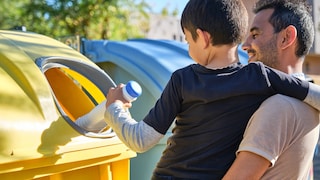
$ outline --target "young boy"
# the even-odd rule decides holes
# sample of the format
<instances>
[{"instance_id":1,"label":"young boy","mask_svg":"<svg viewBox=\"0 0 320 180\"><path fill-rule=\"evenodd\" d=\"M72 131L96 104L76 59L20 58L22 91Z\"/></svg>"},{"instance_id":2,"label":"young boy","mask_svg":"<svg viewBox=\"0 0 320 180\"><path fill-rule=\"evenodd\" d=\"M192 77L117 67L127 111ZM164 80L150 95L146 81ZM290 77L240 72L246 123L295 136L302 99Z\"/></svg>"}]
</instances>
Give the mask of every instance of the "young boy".
<instances>
[{"instance_id":1,"label":"young boy","mask_svg":"<svg viewBox=\"0 0 320 180\"><path fill-rule=\"evenodd\" d=\"M238 63L237 46L243 39L246 34L247 24L247 12L241 0L190 0L183 11L181 22L182 27L189 45L189 53L196 63L174 72L159 100L142 121L137 122L131 118L126 109L132 105L122 97L122 84L115 88L111 88L107 96L105 119L106 123L111 126L121 140L131 149L138 152L146 151L158 143L175 119L175 124L172 137L168 138L167 146L153 174L152 179L221 179L231 165L235 158L235 153L241 140L248 121L251 116L265 99L277 93L283 94L304 100L314 95L312 90L319 88L315 85L309 85L307 81L302 81L267 67L260 63L251 63L245 67ZM319 107L319 93L316 101L311 102L315 106Z\"/></svg>"}]
</instances>

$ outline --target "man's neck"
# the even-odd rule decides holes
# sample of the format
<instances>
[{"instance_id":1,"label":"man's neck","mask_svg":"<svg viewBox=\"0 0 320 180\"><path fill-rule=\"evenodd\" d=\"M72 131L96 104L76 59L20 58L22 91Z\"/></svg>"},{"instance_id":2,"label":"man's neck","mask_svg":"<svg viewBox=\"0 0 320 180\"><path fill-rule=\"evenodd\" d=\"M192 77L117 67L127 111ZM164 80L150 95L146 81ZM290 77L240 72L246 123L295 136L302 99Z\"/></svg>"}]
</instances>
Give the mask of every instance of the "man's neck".
<instances>
[{"instance_id":1,"label":"man's neck","mask_svg":"<svg viewBox=\"0 0 320 180\"><path fill-rule=\"evenodd\" d=\"M305 80L305 74L303 73L294 73L290 74L290 75L300 79Z\"/></svg>"},{"instance_id":2,"label":"man's neck","mask_svg":"<svg viewBox=\"0 0 320 180\"><path fill-rule=\"evenodd\" d=\"M288 52L284 53L281 53L278 58L278 63L276 69L277 69L284 72L288 74L294 74L298 73L299 74L303 73L303 67L304 57L300 57L300 58L295 55L294 52Z\"/></svg>"}]
</instances>

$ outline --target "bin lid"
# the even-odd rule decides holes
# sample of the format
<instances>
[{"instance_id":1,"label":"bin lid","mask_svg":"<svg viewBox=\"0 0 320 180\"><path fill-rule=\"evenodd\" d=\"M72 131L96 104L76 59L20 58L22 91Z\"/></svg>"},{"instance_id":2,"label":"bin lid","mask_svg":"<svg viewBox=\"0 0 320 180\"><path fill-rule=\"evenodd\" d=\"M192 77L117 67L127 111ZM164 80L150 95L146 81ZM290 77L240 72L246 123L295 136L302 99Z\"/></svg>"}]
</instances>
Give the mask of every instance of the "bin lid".
<instances>
[{"instance_id":1,"label":"bin lid","mask_svg":"<svg viewBox=\"0 0 320 180\"><path fill-rule=\"evenodd\" d=\"M74 152L89 149L106 146L113 144L122 144L118 139L111 139L91 138L82 135L63 118L57 107L52 94L52 90L45 76L35 61L42 57L63 57L66 59L74 59L97 69L99 67L79 52L64 44L56 40L46 36L30 32L12 31L0 30L0 79L1 83L0 92L0 111L1 115L0 120L0 164L54 156L69 152ZM76 71L80 71L81 67L77 67ZM105 155L102 152L101 156ZM71 160L76 162L76 159Z\"/></svg>"}]
</instances>

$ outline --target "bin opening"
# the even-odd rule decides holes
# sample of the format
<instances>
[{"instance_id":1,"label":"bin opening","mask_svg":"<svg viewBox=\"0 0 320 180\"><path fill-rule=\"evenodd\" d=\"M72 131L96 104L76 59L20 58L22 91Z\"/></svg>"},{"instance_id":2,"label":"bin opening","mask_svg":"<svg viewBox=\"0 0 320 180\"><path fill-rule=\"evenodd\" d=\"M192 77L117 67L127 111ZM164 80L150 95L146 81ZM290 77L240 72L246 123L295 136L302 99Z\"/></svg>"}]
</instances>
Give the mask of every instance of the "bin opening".
<instances>
[{"instance_id":1,"label":"bin opening","mask_svg":"<svg viewBox=\"0 0 320 180\"><path fill-rule=\"evenodd\" d=\"M104 101L107 94L108 89L115 86L115 85L111 78L103 71L97 67L85 62L61 57L44 57L36 60L36 62L45 76L50 86L58 109L66 121L80 133L92 137L112 137L114 134L110 127L106 127L102 132L90 132L78 126L74 123L76 119L91 111L95 106Z\"/></svg>"},{"instance_id":2,"label":"bin opening","mask_svg":"<svg viewBox=\"0 0 320 180\"><path fill-rule=\"evenodd\" d=\"M69 118L74 121L81 116L87 113L96 106L92 100L88 95L85 90L80 83L71 77L62 69L66 68L51 68L44 73L50 85L58 103Z\"/></svg>"}]
</instances>

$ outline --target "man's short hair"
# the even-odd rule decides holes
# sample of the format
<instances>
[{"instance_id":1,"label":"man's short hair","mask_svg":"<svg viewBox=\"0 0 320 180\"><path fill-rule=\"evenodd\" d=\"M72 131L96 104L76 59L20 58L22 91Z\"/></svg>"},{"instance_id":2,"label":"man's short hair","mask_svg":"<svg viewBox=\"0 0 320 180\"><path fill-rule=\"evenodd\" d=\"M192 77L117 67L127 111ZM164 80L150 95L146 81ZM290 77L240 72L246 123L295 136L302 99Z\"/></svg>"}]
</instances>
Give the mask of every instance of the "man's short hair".
<instances>
[{"instance_id":1,"label":"man's short hair","mask_svg":"<svg viewBox=\"0 0 320 180\"><path fill-rule=\"evenodd\" d=\"M277 33L284 29L290 25L294 25L297 30L297 34L298 44L296 51L296 56L301 57L307 55L309 51L313 44L314 38L314 26L311 14L311 8L309 4L307 4L306 0L259 0L255 5L254 9L254 13L257 13L263 10L268 9L274 9L273 13L270 17L269 21L274 28L275 33Z\"/></svg>"}]
</instances>

